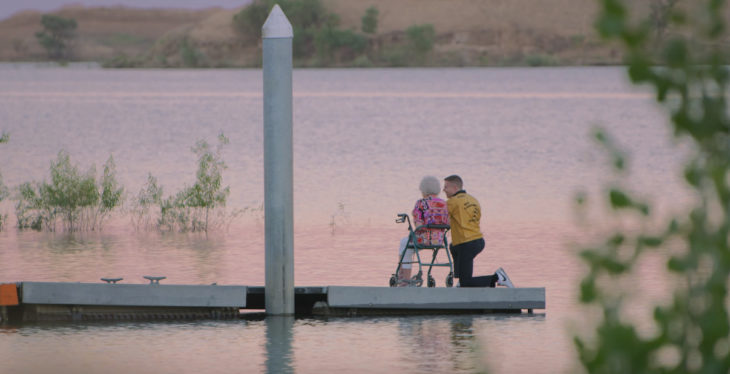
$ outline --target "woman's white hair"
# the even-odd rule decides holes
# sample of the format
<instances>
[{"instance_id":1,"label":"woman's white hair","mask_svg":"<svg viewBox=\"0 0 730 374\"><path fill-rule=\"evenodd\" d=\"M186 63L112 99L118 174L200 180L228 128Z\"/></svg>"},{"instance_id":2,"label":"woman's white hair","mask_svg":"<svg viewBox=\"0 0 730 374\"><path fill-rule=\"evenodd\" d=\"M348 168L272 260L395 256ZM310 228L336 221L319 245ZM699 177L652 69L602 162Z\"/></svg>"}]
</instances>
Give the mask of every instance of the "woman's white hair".
<instances>
[{"instance_id":1,"label":"woman's white hair","mask_svg":"<svg viewBox=\"0 0 730 374\"><path fill-rule=\"evenodd\" d=\"M421 179L419 189L423 194L432 195L438 195L441 190L440 183L439 179L433 176L426 176Z\"/></svg>"}]
</instances>

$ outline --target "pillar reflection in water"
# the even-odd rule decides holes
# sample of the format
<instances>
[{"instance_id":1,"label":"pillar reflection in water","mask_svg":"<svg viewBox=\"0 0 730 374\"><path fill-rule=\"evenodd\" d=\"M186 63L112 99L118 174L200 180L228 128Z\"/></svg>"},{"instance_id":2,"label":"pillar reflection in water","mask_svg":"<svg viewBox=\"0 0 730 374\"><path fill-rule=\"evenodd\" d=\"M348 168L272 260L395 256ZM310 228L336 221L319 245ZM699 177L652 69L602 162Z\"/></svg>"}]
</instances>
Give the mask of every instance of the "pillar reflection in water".
<instances>
[{"instance_id":1,"label":"pillar reflection in water","mask_svg":"<svg viewBox=\"0 0 730 374\"><path fill-rule=\"evenodd\" d=\"M480 346L473 327L474 316L470 315L463 316L425 317L403 317L398 320L398 331L402 342L404 360L414 368L414 372L432 372L436 373L447 372L470 373L488 371L483 361L485 353L484 348Z\"/></svg>"},{"instance_id":2,"label":"pillar reflection in water","mask_svg":"<svg viewBox=\"0 0 730 374\"><path fill-rule=\"evenodd\" d=\"M266 365L267 373L271 374L286 373L294 373L294 369L292 363L292 341L294 320L294 316L269 316L265 318L266 326Z\"/></svg>"}]
</instances>

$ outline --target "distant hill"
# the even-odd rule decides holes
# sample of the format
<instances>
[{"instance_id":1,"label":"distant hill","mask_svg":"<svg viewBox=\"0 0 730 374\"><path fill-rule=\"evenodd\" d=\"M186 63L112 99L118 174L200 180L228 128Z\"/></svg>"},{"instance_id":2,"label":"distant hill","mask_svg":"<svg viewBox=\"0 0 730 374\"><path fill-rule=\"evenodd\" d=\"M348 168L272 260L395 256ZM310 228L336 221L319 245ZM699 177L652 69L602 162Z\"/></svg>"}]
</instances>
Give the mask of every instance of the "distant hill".
<instances>
[{"instance_id":1,"label":"distant hill","mask_svg":"<svg viewBox=\"0 0 730 374\"><path fill-rule=\"evenodd\" d=\"M397 33L414 24L432 24L438 34L436 49L444 58L471 65L490 64L512 64L537 63L593 64L619 62L617 52L600 44L593 28L593 24L598 8L596 0L366 0L322 0L329 9L340 16L342 24L347 27L359 28L362 16L368 7L376 6L380 13L378 30L380 34Z\"/></svg>"},{"instance_id":2,"label":"distant hill","mask_svg":"<svg viewBox=\"0 0 730 374\"><path fill-rule=\"evenodd\" d=\"M439 66L579 64L611 64L621 62L621 57L617 51L599 42L592 28L597 6L592 0L321 0L327 9L339 16L341 28L359 32L362 17L368 7L375 6L379 11L377 33L368 37L371 45L399 45L408 27L419 24L432 24L435 30L434 48L426 64ZM79 26L73 48L74 59L88 61L121 60L120 65L141 66L182 66L186 48L200 56L202 66L254 66L260 63L260 43L245 42L232 28L231 19L241 9L175 10L164 9L98 8L76 6L63 8L54 14L75 19ZM22 12L0 22L0 61L46 60L45 53L36 40L34 33L41 30L41 12Z\"/></svg>"},{"instance_id":3,"label":"distant hill","mask_svg":"<svg viewBox=\"0 0 730 374\"><path fill-rule=\"evenodd\" d=\"M73 54L77 60L98 61L122 54L133 56L144 53L152 47L159 38L173 30L194 26L214 14L223 12L219 9L200 10L138 9L120 7L104 8L88 8L80 6L71 6L52 13L63 17L75 19L78 23L77 36L73 48ZM35 33L42 30L41 21L42 13L34 11L24 11L0 22L0 60L11 61L46 60L46 54L35 38Z\"/></svg>"}]
</instances>

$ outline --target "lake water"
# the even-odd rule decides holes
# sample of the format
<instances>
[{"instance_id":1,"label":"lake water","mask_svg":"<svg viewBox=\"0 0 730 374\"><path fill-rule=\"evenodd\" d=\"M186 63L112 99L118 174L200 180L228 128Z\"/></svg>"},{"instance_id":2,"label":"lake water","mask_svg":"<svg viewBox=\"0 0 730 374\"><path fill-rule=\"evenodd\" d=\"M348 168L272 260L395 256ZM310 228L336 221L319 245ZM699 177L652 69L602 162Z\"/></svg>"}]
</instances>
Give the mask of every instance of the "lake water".
<instances>
[{"instance_id":1,"label":"lake water","mask_svg":"<svg viewBox=\"0 0 730 374\"><path fill-rule=\"evenodd\" d=\"M629 86L621 68L570 68L365 69L296 70L294 76L295 283L299 286L352 285L386 286L395 266L396 245L406 228L393 222L397 213L410 211L419 194L417 185L423 175L461 174L467 190L481 201L487 247L475 260L475 274L487 274L502 265L517 286L546 287L547 309L533 316L497 315L307 319L271 318L261 321L35 324L0 326L0 360L3 373L227 373L231 372L474 373L568 372L576 369L571 329L590 316L576 302L576 287L584 270L576 258L573 244L601 226L585 224L587 218L576 216L572 201L577 190L599 193L604 182L613 181L603 154L589 138L593 126L607 128L630 155L631 188L646 192L661 216L679 209L686 194L677 176L684 152L673 146L663 118L648 92ZM127 215L117 214L101 232L72 234L19 231L12 227L0 232L0 282L31 281L67 281L98 282L100 277L121 276L125 283L145 283L143 275L167 275L167 284L223 284L264 285L263 218L257 209L263 200L262 74L260 70L104 70L84 65L62 68L28 65L0 64L0 130L10 133L10 143L0 145L0 171L7 186L50 179L49 165L63 149L83 171L95 164L98 171L111 154L130 202L152 173L168 195L195 181L196 158L190 149L199 138L214 143L220 131L231 140L222 155L228 166L223 181L231 190L227 210L251 208L225 228L206 235L134 230ZM663 278L657 267L647 267L637 285L650 294L662 292ZM0 210L14 223L13 202L0 202ZM588 222L603 222L600 213L589 214ZM437 286L443 287L445 273L437 273Z\"/></svg>"}]
</instances>

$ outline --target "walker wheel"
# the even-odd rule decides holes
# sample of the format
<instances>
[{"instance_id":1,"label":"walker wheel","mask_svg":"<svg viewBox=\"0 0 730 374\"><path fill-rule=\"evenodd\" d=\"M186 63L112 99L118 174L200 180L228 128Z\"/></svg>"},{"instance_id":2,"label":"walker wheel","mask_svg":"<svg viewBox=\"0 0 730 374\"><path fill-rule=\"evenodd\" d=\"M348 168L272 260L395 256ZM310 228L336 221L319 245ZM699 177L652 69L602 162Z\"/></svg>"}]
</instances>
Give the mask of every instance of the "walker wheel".
<instances>
[{"instance_id":1,"label":"walker wheel","mask_svg":"<svg viewBox=\"0 0 730 374\"><path fill-rule=\"evenodd\" d=\"M430 275L428 276L427 285L430 289L431 288L435 287L436 285L435 279L431 276Z\"/></svg>"},{"instance_id":2,"label":"walker wheel","mask_svg":"<svg viewBox=\"0 0 730 374\"><path fill-rule=\"evenodd\" d=\"M453 287L453 279L454 279L452 274L449 274L446 279L446 287Z\"/></svg>"},{"instance_id":3,"label":"walker wheel","mask_svg":"<svg viewBox=\"0 0 730 374\"><path fill-rule=\"evenodd\" d=\"M421 287L423 283L423 280L421 274L419 273L413 278L412 283L413 284L417 287Z\"/></svg>"},{"instance_id":4,"label":"walker wheel","mask_svg":"<svg viewBox=\"0 0 730 374\"><path fill-rule=\"evenodd\" d=\"M396 276L394 275L392 275L389 282L390 287L396 287L397 285L398 280Z\"/></svg>"}]
</instances>

